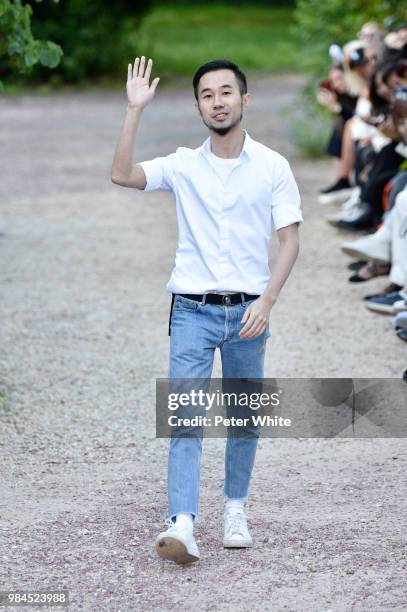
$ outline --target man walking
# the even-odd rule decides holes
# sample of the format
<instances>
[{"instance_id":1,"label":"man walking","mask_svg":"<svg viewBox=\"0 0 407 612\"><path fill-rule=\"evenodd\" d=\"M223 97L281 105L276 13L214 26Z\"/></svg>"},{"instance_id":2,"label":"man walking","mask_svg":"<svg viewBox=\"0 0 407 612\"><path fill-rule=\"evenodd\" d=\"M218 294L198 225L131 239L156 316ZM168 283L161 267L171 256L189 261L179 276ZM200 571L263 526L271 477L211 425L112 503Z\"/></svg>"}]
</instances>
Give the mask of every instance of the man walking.
<instances>
[{"instance_id":1,"label":"man walking","mask_svg":"<svg viewBox=\"0 0 407 612\"><path fill-rule=\"evenodd\" d=\"M211 61L198 69L193 79L196 108L209 131L208 139L197 149L179 147L173 154L132 165L135 135L143 109L153 98L160 78L154 78L150 84L152 61L141 57L128 66L127 92L128 100L127 111L112 165L112 180L115 184L147 191L162 189L175 193L179 235L175 265L166 288L173 296L170 318L170 350L169 379L210 379L215 349L220 348L223 378L263 378L266 341L270 335L269 326L270 313L298 255L298 225L302 220L299 192L288 162L280 154L252 139L241 125L244 109L249 105L246 77L234 63L224 60ZM168 462L168 510L166 520L167 530L157 536L156 549L161 557L183 564L199 560L200 555L193 533L194 522L198 514L202 436L179 436L170 439ZM225 452L225 482L221 493L225 499L223 546L232 548L253 546L253 541L248 529L244 505L246 500L259 436L228 437ZM269 245L273 225L278 232L279 248L272 276L268 264Z\"/></svg>"}]
</instances>

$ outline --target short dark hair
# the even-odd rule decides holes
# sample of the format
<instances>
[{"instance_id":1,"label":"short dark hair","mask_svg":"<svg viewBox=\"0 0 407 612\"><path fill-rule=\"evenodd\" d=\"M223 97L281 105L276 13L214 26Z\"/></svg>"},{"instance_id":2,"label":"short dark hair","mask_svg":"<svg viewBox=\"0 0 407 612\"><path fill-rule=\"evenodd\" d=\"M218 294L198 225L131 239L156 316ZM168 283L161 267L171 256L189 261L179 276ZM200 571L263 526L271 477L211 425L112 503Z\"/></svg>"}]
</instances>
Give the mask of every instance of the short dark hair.
<instances>
[{"instance_id":1,"label":"short dark hair","mask_svg":"<svg viewBox=\"0 0 407 612\"><path fill-rule=\"evenodd\" d=\"M199 82L203 75L209 72L224 69L230 70L234 73L239 85L241 96L247 92L247 82L246 77L244 74L236 64L228 60L213 60L199 67L193 78L193 86L195 98L198 100L198 88Z\"/></svg>"}]
</instances>

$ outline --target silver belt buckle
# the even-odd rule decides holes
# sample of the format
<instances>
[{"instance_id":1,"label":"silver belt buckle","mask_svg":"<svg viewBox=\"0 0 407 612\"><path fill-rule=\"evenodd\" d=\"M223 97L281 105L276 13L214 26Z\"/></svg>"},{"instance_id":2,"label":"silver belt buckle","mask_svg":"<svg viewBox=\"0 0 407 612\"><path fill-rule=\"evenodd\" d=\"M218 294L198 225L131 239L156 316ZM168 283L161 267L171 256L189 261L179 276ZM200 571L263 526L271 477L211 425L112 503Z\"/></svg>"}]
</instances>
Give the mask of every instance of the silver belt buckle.
<instances>
[{"instance_id":1,"label":"silver belt buckle","mask_svg":"<svg viewBox=\"0 0 407 612\"><path fill-rule=\"evenodd\" d=\"M222 304L229 306L231 305L231 299L230 295L227 294L222 296Z\"/></svg>"}]
</instances>

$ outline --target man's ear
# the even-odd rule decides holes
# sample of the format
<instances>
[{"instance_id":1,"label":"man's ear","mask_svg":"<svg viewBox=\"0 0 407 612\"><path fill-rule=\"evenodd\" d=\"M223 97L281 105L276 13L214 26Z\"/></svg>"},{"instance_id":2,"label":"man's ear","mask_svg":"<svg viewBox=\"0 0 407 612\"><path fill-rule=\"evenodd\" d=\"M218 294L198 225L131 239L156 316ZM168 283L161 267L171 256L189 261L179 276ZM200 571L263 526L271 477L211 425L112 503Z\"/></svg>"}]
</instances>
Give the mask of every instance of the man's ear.
<instances>
[{"instance_id":1,"label":"man's ear","mask_svg":"<svg viewBox=\"0 0 407 612\"><path fill-rule=\"evenodd\" d=\"M249 93L247 93L243 95L243 103L244 107L247 107L249 105L251 98L251 94Z\"/></svg>"}]
</instances>

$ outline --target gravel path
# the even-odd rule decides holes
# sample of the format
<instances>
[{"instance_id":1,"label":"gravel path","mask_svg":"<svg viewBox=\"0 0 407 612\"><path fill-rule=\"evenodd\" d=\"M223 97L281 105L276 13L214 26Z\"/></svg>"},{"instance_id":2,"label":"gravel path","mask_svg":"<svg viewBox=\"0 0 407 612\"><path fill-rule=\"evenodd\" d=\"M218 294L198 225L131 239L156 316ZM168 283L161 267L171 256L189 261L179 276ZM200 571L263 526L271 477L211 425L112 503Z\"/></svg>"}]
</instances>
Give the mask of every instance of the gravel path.
<instances>
[{"instance_id":1,"label":"gravel path","mask_svg":"<svg viewBox=\"0 0 407 612\"><path fill-rule=\"evenodd\" d=\"M0 386L6 394L0 406L0 589L70 589L71 610L102 611L164 610L315 611L406 611L406 444L403 439L261 440L247 508L256 546L251 550L224 550L221 545L222 501L217 492L223 480L223 440L205 440L202 462L201 512L195 529L203 560L185 569L160 560L153 549L154 538L162 528L166 505L166 455L168 441L155 439L155 378L167 376L169 295L165 291L176 247L176 225L172 195L164 193L141 193L110 184L110 165L125 110L125 94L86 93L0 100L2 136L0 317L1 321ZM300 161L289 139L289 123L302 82L299 77L285 76L253 82L253 102L245 123L251 135L289 157L303 197L305 219L300 258L272 314L272 337L267 354L266 375L280 377L399 377L406 366L405 347L388 327L386 318L366 311L360 298L368 291L384 286L383 278L355 287L347 283L346 259L337 246L350 235L340 235L324 222L325 209L316 204L315 191L331 180L330 163ZM198 146L207 135L193 107L191 89L181 84L177 89L162 89L146 112L138 140L139 160L169 153L179 145ZM220 374L218 358L214 373Z\"/></svg>"}]
</instances>

